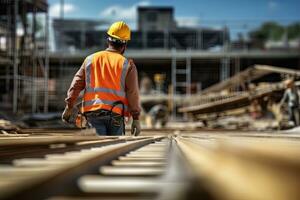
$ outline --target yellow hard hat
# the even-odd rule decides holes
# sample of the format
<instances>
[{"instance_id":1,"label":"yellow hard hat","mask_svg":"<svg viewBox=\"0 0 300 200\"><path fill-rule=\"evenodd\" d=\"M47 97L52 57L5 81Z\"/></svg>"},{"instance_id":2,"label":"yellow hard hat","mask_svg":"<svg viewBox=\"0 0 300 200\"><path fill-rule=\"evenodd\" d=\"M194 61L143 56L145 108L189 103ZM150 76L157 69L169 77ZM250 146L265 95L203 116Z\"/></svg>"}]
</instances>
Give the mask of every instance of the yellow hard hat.
<instances>
[{"instance_id":1,"label":"yellow hard hat","mask_svg":"<svg viewBox=\"0 0 300 200\"><path fill-rule=\"evenodd\" d=\"M113 23L110 27L107 32L108 35L116 39L120 40L124 42L127 42L131 37L131 32L129 27L126 23L122 21L118 21L118 22Z\"/></svg>"}]
</instances>

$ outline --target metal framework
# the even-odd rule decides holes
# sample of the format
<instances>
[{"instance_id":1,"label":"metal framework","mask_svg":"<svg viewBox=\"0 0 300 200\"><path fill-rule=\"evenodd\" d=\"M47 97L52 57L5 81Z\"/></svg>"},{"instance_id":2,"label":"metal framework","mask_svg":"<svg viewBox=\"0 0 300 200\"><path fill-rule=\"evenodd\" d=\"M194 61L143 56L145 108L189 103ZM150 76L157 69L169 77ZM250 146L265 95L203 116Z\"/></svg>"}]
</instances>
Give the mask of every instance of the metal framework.
<instances>
[{"instance_id":1,"label":"metal framework","mask_svg":"<svg viewBox=\"0 0 300 200\"><path fill-rule=\"evenodd\" d=\"M5 85L5 91L2 91L6 97L6 102L5 107L11 109L14 114L21 110L26 112L30 112L34 113L43 111L48 113L48 95L49 65L48 46L49 26L48 5L46 0L13 0L11 1L0 1L0 10L1 28L5 34L0 35L6 41L5 48L0 51L1 55L0 59L7 59L9 62L1 64L0 79ZM37 37L39 22L44 24L43 28L44 35L38 39ZM43 22L39 21L38 14L43 14L44 16Z\"/></svg>"},{"instance_id":2,"label":"metal framework","mask_svg":"<svg viewBox=\"0 0 300 200\"><path fill-rule=\"evenodd\" d=\"M187 98L191 93L191 49L186 50L185 66L180 68L177 64L177 59L176 50L172 48L172 83L173 89L172 87L173 103L172 102L173 107L172 114L174 119L176 119L177 108L176 107L175 96L179 94L179 93L178 89L182 89L181 91L182 95L186 95Z\"/></svg>"}]
</instances>

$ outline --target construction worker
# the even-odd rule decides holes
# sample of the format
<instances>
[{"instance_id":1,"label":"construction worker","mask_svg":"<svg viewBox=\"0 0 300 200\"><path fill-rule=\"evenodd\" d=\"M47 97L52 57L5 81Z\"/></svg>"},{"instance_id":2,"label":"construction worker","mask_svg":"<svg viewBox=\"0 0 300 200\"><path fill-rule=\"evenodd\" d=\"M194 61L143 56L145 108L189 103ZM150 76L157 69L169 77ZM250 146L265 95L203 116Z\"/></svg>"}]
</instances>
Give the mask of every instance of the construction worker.
<instances>
[{"instance_id":1,"label":"construction worker","mask_svg":"<svg viewBox=\"0 0 300 200\"><path fill-rule=\"evenodd\" d=\"M149 119L152 129L153 127L154 129L159 122L160 127L165 127L166 123L167 124L169 116L168 111L168 107L162 104L158 104L154 106L153 106L147 114L150 118L150 121Z\"/></svg>"},{"instance_id":2,"label":"construction worker","mask_svg":"<svg viewBox=\"0 0 300 200\"><path fill-rule=\"evenodd\" d=\"M125 129L124 124L124 117L132 116L133 119L131 127L131 133L135 135L139 135L141 129L140 126L139 117L141 109L139 103L138 78L136 66L132 60L124 57L123 55L126 49L127 44L130 39L131 35L130 29L126 23L122 21L118 21L111 25L107 32L107 38L108 48L105 50L97 52L87 56L78 72L75 75L67 94L67 98L65 99L66 105L65 109L62 115L62 120L65 122L69 122L74 104L80 92L84 89L82 107L82 113L86 116L88 123L95 128L98 135L121 135Z\"/></svg>"},{"instance_id":3,"label":"construction worker","mask_svg":"<svg viewBox=\"0 0 300 200\"><path fill-rule=\"evenodd\" d=\"M289 120L294 122L294 126L298 126L300 125L299 112L299 96L297 88L295 86L293 79L289 79L284 82L286 89L284 93L283 97L280 102L280 106L282 106L284 102L287 102L288 112L289 116Z\"/></svg>"}]
</instances>

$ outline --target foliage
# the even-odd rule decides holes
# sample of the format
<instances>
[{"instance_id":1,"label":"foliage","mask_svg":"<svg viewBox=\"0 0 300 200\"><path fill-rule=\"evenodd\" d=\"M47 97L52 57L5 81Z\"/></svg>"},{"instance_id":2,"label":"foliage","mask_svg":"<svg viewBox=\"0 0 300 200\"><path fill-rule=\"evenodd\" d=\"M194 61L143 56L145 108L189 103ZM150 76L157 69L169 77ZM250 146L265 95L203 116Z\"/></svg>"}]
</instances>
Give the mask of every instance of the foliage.
<instances>
[{"instance_id":1,"label":"foliage","mask_svg":"<svg viewBox=\"0 0 300 200\"><path fill-rule=\"evenodd\" d=\"M258 28L259 29L254 30L249 33L250 38L255 41L259 41L263 42L269 40L277 41L283 39L283 38L287 32L287 35L289 40L293 39L300 38L300 22L298 22L285 26L278 24L280 23L274 22L267 22L263 24Z\"/></svg>"},{"instance_id":2,"label":"foliage","mask_svg":"<svg viewBox=\"0 0 300 200\"><path fill-rule=\"evenodd\" d=\"M300 37L300 22L292 24L287 27L288 33L288 38L291 39L295 39Z\"/></svg>"}]
</instances>

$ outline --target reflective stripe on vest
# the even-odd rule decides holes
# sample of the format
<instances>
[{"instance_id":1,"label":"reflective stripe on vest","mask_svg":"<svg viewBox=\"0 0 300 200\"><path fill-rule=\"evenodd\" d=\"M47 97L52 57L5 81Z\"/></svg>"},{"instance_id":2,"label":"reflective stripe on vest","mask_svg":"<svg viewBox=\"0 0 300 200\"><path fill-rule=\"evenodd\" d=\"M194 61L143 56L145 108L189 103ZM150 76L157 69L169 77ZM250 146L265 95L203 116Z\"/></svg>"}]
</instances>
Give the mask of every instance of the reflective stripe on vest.
<instances>
[{"instance_id":1,"label":"reflective stripe on vest","mask_svg":"<svg viewBox=\"0 0 300 200\"><path fill-rule=\"evenodd\" d=\"M91 111L101 109L110 109L115 101L123 101L125 110L124 111L126 116L128 116L128 101L126 97L125 88L125 83L126 75L128 68L128 60L119 54L115 55L103 52L98 53L88 56L85 62L85 71L86 85L84 97L83 108L82 112ZM112 69L101 69L101 67L111 67L104 65L109 63L96 63L100 60L101 61L109 58L104 58L100 56L110 56L109 59L113 59L114 63L120 64ZM102 82L100 74L101 72L108 73L108 74L101 75L105 77L109 75L108 80L112 80L112 82L108 81ZM122 112L122 105L118 105L114 107L114 112L121 114ZM113 71L117 77L112 76L109 72ZM103 85L107 87L100 87L97 85ZM121 67L120 63L123 62ZM97 66L102 65L104 66Z\"/></svg>"}]
</instances>

